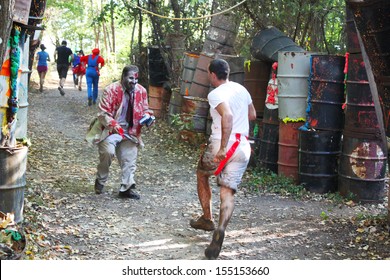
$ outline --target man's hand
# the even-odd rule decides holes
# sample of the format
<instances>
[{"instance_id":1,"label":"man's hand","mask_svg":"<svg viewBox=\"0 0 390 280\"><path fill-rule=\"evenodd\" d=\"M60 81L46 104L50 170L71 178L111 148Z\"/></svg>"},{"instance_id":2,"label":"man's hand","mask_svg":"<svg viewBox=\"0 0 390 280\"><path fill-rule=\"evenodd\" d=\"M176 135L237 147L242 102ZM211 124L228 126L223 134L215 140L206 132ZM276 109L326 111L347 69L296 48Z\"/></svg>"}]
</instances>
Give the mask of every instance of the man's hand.
<instances>
[{"instance_id":1,"label":"man's hand","mask_svg":"<svg viewBox=\"0 0 390 280\"><path fill-rule=\"evenodd\" d=\"M220 148L218 152L217 153L214 158L214 162L219 162L225 159L226 157L226 152L227 154L226 148Z\"/></svg>"}]
</instances>

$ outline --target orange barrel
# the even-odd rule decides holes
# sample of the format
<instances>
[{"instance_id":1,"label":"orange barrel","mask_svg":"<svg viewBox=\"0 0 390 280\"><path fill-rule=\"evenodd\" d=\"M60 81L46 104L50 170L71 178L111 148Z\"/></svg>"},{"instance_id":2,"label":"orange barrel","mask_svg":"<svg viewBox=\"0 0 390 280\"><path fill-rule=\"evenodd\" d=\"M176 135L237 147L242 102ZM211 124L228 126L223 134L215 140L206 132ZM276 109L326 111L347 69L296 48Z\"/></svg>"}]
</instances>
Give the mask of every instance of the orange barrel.
<instances>
[{"instance_id":1,"label":"orange barrel","mask_svg":"<svg viewBox=\"0 0 390 280\"><path fill-rule=\"evenodd\" d=\"M280 121L279 126L279 137L278 162L278 174L283 175L287 177L291 177L295 183L298 183L298 153L299 137L299 133L298 128L302 126L305 122L286 122Z\"/></svg>"},{"instance_id":2,"label":"orange barrel","mask_svg":"<svg viewBox=\"0 0 390 280\"><path fill-rule=\"evenodd\" d=\"M265 107L264 113L262 134L260 139L259 150L258 165L263 168L267 169L275 173L278 173L278 153L279 145L278 147L279 134L279 130L278 109L270 109L267 107Z\"/></svg>"},{"instance_id":3,"label":"orange barrel","mask_svg":"<svg viewBox=\"0 0 390 280\"><path fill-rule=\"evenodd\" d=\"M211 56L201 53L199 58L193 78L189 92L190 97L191 96L203 98L207 98L207 96L209 92L210 83L208 77L208 68L209 64L214 58L215 57Z\"/></svg>"},{"instance_id":4,"label":"orange barrel","mask_svg":"<svg viewBox=\"0 0 390 280\"><path fill-rule=\"evenodd\" d=\"M189 90L191 86L199 58L199 54L197 53L186 53L184 54L183 63L183 69L181 77L180 94L183 95L189 95Z\"/></svg>"},{"instance_id":5,"label":"orange barrel","mask_svg":"<svg viewBox=\"0 0 390 280\"><path fill-rule=\"evenodd\" d=\"M338 161L341 151L341 131L299 130L299 183L304 185L308 191L316 193L323 193L334 192L337 190L338 172Z\"/></svg>"},{"instance_id":6,"label":"orange barrel","mask_svg":"<svg viewBox=\"0 0 390 280\"><path fill-rule=\"evenodd\" d=\"M183 122L187 124L187 130L197 132L201 132L205 133L206 132L208 116L209 112L209 104L207 99L203 98L196 97L190 96L183 96L182 103L181 114Z\"/></svg>"},{"instance_id":7,"label":"orange barrel","mask_svg":"<svg viewBox=\"0 0 390 280\"><path fill-rule=\"evenodd\" d=\"M384 154L384 144L376 135L364 134L360 134L346 130L344 130L342 148L339 165L338 178L339 191L341 195L346 196L353 195L353 201L373 203L382 202L384 198L384 194L386 175L386 169L387 155Z\"/></svg>"},{"instance_id":8,"label":"orange barrel","mask_svg":"<svg viewBox=\"0 0 390 280\"><path fill-rule=\"evenodd\" d=\"M148 98L149 108L153 111L156 118L161 118L166 115L165 114L165 108L163 108L163 102L164 96L163 98L164 92L164 88L161 86L154 86L150 85L149 87Z\"/></svg>"},{"instance_id":9,"label":"orange barrel","mask_svg":"<svg viewBox=\"0 0 390 280\"><path fill-rule=\"evenodd\" d=\"M267 91L268 84L270 77L271 63L264 61L256 60L245 63L244 72L244 87L247 89L251 96L253 104L256 110L257 117L262 118L264 113L265 102Z\"/></svg>"}]
</instances>

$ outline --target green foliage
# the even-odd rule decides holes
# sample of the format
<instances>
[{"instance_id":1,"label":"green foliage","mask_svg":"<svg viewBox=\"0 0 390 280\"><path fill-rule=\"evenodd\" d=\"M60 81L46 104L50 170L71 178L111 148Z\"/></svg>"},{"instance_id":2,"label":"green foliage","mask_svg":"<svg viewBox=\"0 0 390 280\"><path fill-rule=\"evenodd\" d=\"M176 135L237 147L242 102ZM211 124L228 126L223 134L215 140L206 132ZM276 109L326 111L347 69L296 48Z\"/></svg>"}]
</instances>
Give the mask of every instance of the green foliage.
<instances>
[{"instance_id":1,"label":"green foliage","mask_svg":"<svg viewBox=\"0 0 390 280\"><path fill-rule=\"evenodd\" d=\"M251 171L249 185L252 190L266 192L274 193L278 194L291 196L297 198L301 198L308 193L302 185L296 185L293 181L293 179L284 176L280 176L268 170L262 169L257 169L257 168Z\"/></svg>"},{"instance_id":2,"label":"green foliage","mask_svg":"<svg viewBox=\"0 0 390 280\"><path fill-rule=\"evenodd\" d=\"M188 115L182 114L176 114L172 116L171 124L177 129L180 130L192 130L194 127L194 125L192 121L192 117Z\"/></svg>"},{"instance_id":3,"label":"green foliage","mask_svg":"<svg viewBox=\"0 0 390 280\"><path fill-rule=\"evenodd\" d=\"M328 220L329 218L328 214L326 214L323 210L320 215L320 217L324 220Z\"/></svg>"},{"instance_id":4,"label":"green foliage","mask_svg":"<svg viewBox=\"0 0 390 280\"><path fill-rule=\"evenodd\" d=\"M290 196L291 197L300 199L304 198L306 199L321 198L326 200L334 204L338 204L353 205L353 200L356 198L354 194L350 193L346 196L342 196L337 192L333 193L319 194L313 193L306 190L303 184L297 184L290 178L286 177L282 175L278 175L268 170L261 168L256 167L247 172L248 176L247 180L247 187L250 191L255 192L273 193Z\"/></svg>"}]
</instances>

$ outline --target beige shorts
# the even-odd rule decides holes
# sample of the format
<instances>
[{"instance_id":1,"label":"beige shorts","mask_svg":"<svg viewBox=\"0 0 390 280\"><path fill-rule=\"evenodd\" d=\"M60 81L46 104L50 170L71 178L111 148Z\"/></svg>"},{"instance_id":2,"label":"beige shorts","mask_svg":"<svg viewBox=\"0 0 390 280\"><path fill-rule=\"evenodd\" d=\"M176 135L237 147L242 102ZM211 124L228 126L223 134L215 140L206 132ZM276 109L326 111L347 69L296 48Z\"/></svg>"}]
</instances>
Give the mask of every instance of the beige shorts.
<instances>
[{"instance_id":1,"label":"beige shorts","mask_svg":"<svg viewBox=\"0 0 390 280\"><path fill-rule=\"evenodd\" d=\"M222 185L230 188L237 191L238 186L241 182L242 177L247 167L250 158L251 150L250 144L246 138L242 137L241 141L236 150L232 156L228 161L224 167L219 175L217 175L217 181L218 185ZM214 157L218 151L220 146L220 139L216 139L208 142L208 143L198 163L198 171L201 172L207 176L213 175L219 164L214 162ZM229 141L227 149L229 150L235 141Z\"/></svg>"}]
</instances>

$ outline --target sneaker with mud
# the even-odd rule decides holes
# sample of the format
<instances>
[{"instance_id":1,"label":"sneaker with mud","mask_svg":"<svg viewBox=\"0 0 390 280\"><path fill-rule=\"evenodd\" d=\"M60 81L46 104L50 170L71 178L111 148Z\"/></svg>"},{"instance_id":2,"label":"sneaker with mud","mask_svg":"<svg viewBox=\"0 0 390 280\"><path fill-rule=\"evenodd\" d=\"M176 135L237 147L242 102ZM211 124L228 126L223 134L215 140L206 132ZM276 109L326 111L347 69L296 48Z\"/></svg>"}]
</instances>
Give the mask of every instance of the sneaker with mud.
<instances>
[{"instance_id":1,"label":"sneaker with mud","mask_svg":"<svg viewBox=\"0 0 390 280\"><path fill-rule=\"evenodd\" d=\"M214 231L212 240L209 246L206 248L205 253L206 258L210 260L214 260L217 259L220 253L224 238L225 234L226 233L222 230L218 229L219 230Z\"/></svg>"},{"instance_id":2,"label":"sneaker with mud","mask_svg":"<svg viewBox=\"0 0 390 280\"><path fill-rule=\"evenodd\" d=\"M211 231L215 230L215 226L213 221L208 219L204 218L203 214L198 220L193 220L195 219L190 220L190 225L192 228L205 230L206 231Z\"/></svg>"},{"instance_id":3,"label":"sneaker with mud","mask_svg":"<svg viewBox=\"0 0 390 280\"><path fill-rule=\"evenodd\" d=\"M95 181L94 190L95 188L95 193L98 194L102 194L103 192L104 185L99 183L97 178Z\"/></svg>"}]
</instances>

